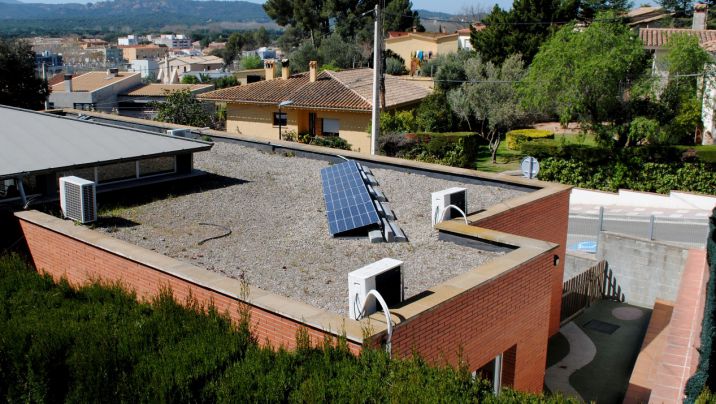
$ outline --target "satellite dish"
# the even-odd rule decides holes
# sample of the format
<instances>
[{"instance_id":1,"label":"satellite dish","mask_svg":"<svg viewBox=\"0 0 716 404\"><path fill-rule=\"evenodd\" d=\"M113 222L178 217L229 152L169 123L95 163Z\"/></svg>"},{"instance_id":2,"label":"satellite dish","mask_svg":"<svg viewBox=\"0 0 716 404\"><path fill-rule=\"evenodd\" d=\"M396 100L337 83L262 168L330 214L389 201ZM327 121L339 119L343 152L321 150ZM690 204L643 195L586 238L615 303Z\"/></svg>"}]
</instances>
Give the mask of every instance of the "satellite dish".
<instances>
[{"instance_id":1,"label":"satellite dish","mask_svg":"<svg viewBox=\"0 0 716 404\"><path fill-rule=\"evenodd\" d=\"M521 168L522 172L525 177L530 179L535 178L539 172L539 164L536 158L528 156L522 160L521 164Z\"/></svg>"}]
</instances>

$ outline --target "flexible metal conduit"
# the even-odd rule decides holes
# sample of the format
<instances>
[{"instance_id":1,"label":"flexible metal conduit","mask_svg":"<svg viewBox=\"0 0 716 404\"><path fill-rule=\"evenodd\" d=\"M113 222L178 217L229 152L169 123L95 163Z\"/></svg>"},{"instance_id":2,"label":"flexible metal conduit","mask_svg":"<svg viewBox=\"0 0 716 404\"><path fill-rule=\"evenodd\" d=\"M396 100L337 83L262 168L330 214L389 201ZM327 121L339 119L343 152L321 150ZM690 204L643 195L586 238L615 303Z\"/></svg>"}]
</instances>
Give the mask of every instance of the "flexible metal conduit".
<instances>
[{"instance_id":1,"label":"flexible metal conduit","mask_svg":"<svg viewBox=\"0 0 716 404\"><path fill-rule=\"evenodd\" d=\"M451 204L451 205L446 206L444 210L442 211L441 218L440 222L444 221L446 212L448 212L450 208L452 208L456 210L461 214L463 215L465 222L466 225L470 225L469 224L466 214L461 209L456 206Z\"/></svg>"},{"instance_id":2,"label":"flexible metal conduit","mask_svg":"<svg viewBox=\"0 0 716 404\"><path fill-rule=\"evenodd\" d=\"M363 303L362 306L360 318L364 316L368 300L368 297L372 295L380 304L386 317L387 329L387 334L386 351L392 359L391 343L392 337L392 322L390 317L390 313L387 305L385 301L377 290L373 289L366 294L366 298ZM358 299L358 295L356 295L356 300Z\"/></svg>"}]
</instances>

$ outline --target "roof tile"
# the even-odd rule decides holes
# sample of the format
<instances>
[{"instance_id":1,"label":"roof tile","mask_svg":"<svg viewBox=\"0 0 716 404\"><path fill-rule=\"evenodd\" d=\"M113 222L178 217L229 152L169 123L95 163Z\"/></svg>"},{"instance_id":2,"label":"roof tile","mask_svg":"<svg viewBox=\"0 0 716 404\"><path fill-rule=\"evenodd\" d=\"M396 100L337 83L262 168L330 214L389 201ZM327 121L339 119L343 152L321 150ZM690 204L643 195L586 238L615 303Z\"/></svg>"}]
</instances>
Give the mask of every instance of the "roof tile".
<instances>
[{"instance_id":1,"label":"roof tile","mask_svg":"<svg viewBox=\"0 0 716 404\"><path fill-rule=\"evenodd\" d=\"M307 73L303 73L295 75L286 80L277 79L228 88L202 94L197 97L205 100L220 101L231 101L239 103L258 104L274 104L288 100L294 101L293 107L298 107L324 109L338 109L370 111L372 106L372 69L357 69L337 72L325 71L319 74L315 82L311 83ZM427 89L388 75L385 79L386 85L386 102L388 108L419 101L430 93Z\"/></svg>"}]
</instances>

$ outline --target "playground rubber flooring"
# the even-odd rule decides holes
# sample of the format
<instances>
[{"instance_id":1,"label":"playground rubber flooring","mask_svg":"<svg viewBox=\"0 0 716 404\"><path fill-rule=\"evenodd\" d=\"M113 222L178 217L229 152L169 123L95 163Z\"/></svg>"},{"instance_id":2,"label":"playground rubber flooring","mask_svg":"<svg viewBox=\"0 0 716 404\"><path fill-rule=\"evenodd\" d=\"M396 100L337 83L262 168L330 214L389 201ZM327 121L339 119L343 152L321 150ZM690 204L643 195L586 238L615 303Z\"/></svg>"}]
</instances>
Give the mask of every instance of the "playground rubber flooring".
<instances>
[{"instance_id":1,"label":"playground rubber flooring","mask_svg":"<svg viewBox=\"0 0 716 404\"><path fill-rule=\"evenodd\" d=\"M631 372L642 343L652 310L612 301L600 301L586 310L572 321L564 325L559 333L550 339L549 344L545 385L553 393L560 392L566 396L574 396L588 402L593 401L599 403L621 403L625 394Z\"/></svg>"}]
</instances>

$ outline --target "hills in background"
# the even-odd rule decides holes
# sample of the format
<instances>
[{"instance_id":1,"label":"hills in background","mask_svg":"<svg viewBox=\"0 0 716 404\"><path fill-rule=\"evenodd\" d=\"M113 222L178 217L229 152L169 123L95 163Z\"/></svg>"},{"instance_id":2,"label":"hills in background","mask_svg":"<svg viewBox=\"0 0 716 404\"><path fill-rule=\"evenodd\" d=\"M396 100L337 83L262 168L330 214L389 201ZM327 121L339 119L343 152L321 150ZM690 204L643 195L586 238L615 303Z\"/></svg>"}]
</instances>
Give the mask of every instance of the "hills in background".
<instances>
[{"instance_id":1,"label":"hills in background","mask_svg":"<svg viewBox=\"0 0 716 404\"><path fill-rule=\"evenodd\" d=\"M100 35L158 31L180 28L195 29L199 28L216 29L246 29L255 28L260 25L276 29L280 28L265 14L262 5L245 1L141 0L114 0L83 4L75 3L54 4L34 3L27 3L16 0L0 0L0 35L7 36L63 35L68 34L91 35ZM455 17L446 13L418 10L422 18L450 19Z\"/></svg>"}]
</instances>

